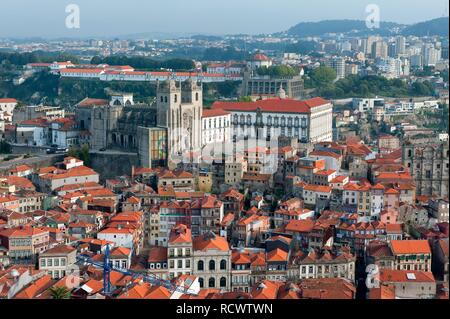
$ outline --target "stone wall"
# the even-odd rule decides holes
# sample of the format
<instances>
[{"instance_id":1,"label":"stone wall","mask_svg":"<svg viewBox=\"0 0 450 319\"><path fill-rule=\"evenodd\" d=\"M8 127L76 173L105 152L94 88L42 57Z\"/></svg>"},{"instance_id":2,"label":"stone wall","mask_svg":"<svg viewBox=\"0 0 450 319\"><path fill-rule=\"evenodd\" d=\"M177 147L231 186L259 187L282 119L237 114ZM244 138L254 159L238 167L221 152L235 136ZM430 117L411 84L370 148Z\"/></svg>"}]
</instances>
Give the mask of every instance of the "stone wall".
<instances>
[{"instance_id":1,"label":"stone wall","mask_svg":"<svg viewBox=\"0 0 450 319\"><path fill-rule=\"evenodd\" d=\"M107 179L113 179L118 176L127 175L129 176L131 173L131 168L134 164L135 167L141 166L139 164L139 158L137 153L127 153L116 151L112 151L98 152L90 152L91 166L94 170L100 174L101 183Z\"/></svg>"}]
</instances>

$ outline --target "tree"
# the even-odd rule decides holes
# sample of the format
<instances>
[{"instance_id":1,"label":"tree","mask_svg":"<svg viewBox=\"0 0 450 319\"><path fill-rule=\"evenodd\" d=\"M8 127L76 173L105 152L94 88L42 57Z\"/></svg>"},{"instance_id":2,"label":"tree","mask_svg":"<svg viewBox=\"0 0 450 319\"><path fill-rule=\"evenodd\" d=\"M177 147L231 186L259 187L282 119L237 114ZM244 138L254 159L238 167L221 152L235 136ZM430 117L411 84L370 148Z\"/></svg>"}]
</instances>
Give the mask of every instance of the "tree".
<instances>
[{"instance_id":1,"label":"tree","mask_svg":"<svg viewBox=\"0 0 450 319\"><path fill-rule=\"evenodd\" d=\"M62 286L63 287L58 287L54 286L49 289L50 290L50 294L53 300L54 299L70 299L71 297L71 293L66 287Z\"/></svg>"},{"instance_id":2,"label":"tree","mask_svg":"<svg viewBox=\"0 0 450 319\"><path fill-rule=\"evenodd\" d=\"M238 101L241 102L252 102L252 98L249 96L243 96L239 98Z\"/></svg>"},{"instance_id":3,"label":"tree","mask_svg":"<svg viewBox=\"0 0 450 319\"><path fill-rule=\"evenodd\" d=\"M287 77L294 76L299 74L299 71L289 66L283 65L278 65L280 66L261 67L256 70L256 72L260 75L265 76L263 75L268 75L272 77Z\"/></svg>"},{"instance_id":4,"label":"tree","mask_svg":"<svg viewBox=\"0 0 450 319\"><path fill-rule=\"evenodd\" d=\"M7 142L3 140L1 141L0 142L0 154L10 154L12 151L11 145Z\"/></svg>"},{"instance_id":5,"label":"tree","mask_svg":"<svg viewBox=\"0 0 450 319\"><path fill-rule=\"evenodd\" d=\"M433 91L432 87L429 82L426 81L422 83L418 82L416 82L412 84L412 93L415 95L424 96L433 95Z\"/></svg>"},{"instance_id":6,"label":"tree","mask_svg":"<svg viewBox=\"0 0 450 319\"><path fill-rule=\"evenodd\" d=\"M323 66L315 69L310 73L310 77L313 85L316 87L326 86L330 84L336 79L337 75L335 70L329 67L325 67Z\"/></svg>"},{"instance_id":7,"label":"tree","mask_svg":"<svg viewBox=\"0 0 450 319\"><path fill-rule=\"evenodd\" d=\"M84 165L89 166L91 165L91 160L89 152L89 147L88 145L84 145L80 147L72 147L69 149L68 156L77 158L83 161L84 163Z\"/></svg>"}]
</instances>

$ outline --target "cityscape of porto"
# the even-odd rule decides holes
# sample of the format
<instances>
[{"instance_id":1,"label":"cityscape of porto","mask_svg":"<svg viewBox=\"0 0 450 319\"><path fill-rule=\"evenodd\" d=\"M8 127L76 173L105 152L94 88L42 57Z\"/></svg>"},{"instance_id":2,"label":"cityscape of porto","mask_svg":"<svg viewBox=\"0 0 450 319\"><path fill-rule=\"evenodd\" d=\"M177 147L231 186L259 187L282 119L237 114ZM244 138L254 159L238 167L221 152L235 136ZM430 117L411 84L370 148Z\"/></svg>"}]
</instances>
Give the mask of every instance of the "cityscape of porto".
<instances>
[{"instance_id":1,"label":"cityscape of porto","mask_svg":"<svg viewBox=\"0 0 450 319\"><path fill-rule=\"evenodd\" d=\"M283 307L301 307L315 299L315 308L335 299L386 303L385 299L433 299L438 303L449 299L449 22L447 0L341 0L241 0L215 1L205 0L97 1L81 0L1 0L0 29L0 310L7 303L36 298L32 305L51 299L70 299L82 308L88 298L116 304L118 299L137 300L172 300L167 313L202 317L243 313L272 315Z\"/></svg>"}]
</instances>

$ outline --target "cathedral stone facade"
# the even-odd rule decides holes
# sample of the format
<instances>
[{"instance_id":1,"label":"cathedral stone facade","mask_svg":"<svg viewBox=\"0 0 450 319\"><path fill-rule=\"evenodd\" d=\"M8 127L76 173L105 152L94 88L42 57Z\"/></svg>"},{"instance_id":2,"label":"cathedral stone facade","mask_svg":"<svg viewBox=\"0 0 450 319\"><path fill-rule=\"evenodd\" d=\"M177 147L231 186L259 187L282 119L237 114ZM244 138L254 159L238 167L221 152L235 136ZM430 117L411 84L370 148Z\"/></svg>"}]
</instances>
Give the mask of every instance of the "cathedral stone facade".
<instances>
[{"instance_id":1,"label":"cathedral stone facade","mask_svg":"<svg viewBox=\"0 0 450 319\"><path fill-rule=\"evenodd\" d=\"M185 151L200 151L202 144L202 111L203 107L202 86L190 78L184 82L178 83L171 80L165 81L157 84L157 96L156 100L157 110L157 125L168 129L168 147L170 154L174 156L179 155Z\"/></svg>"},{"instance_id":2,"label":"cathedral stone facade","mask_svg":"<svg viewBox=\"0 0 450 319\"><path fill-rule=\"evenodd\" d=\"M416 184L416 189L417 195L437 196L444 197L448 197L449 169L449 141L432 144L425 145L421 144L414 144L407 141L403 144L402 151L402 158L404 166L408 169Z\"/></svg>"}]
</instances>

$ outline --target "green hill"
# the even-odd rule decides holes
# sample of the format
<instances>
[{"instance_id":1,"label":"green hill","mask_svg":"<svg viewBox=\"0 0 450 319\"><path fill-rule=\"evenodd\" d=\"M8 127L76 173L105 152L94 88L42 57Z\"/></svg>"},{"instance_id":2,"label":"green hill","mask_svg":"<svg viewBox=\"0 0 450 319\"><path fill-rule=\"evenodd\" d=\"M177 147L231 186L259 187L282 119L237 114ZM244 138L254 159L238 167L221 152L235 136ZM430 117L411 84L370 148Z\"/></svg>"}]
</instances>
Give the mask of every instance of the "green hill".
<instances>
[{"instance_id":1,"label":"green hill","mask_svg":"<svg viewBox=\"0 0 450 319\"><path fill-rule=\"evenodd\" d=\"M447 36L448 38L449 32L449 17L443 17L427 21L414 24L405 28L402 33L405 35L424 36L431 36L435 35L442 36Z\"/></svg>"}]
</instances>

